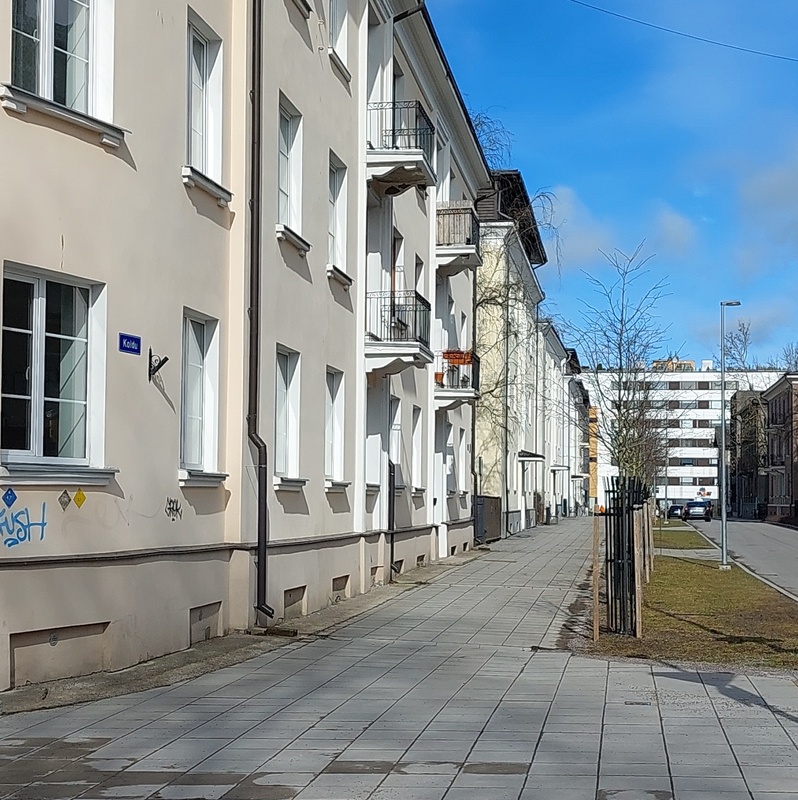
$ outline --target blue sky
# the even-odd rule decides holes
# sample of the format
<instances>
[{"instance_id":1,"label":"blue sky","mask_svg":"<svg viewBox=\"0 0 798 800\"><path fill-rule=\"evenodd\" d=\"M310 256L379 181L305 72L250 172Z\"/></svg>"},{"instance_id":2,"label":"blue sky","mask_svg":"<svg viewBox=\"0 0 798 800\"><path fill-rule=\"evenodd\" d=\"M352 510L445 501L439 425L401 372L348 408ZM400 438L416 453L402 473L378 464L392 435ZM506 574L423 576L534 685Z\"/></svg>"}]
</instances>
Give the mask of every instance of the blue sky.
<instances>
[{"instance_id":1,"label":"blue sky","mask_svg":"<svg viewBox=\"0 0 798 800\"><path fill-rule=\"evenodd\" d=\"M727 325L733 326L738 315L750 321L756 355L763 359L778 354L785 343L798 339L798 64L729 50L643 27L563 0L428 0L427 4L467 104L497 116L513 134L512 166L521 170L530 191L550 190L558 197L556 211L562 242L560 272L553 261L538 272L552 312L568 317L577 313L579 298L591 299L582 269L601 276L605 271L599 249L632 252L644 238L652 279L667 276L671 294L660 306L662 318L673 321L671 348L684 357L701 359L718 352L719 300L741 299L743 307L727 310ZM590 0L605 9L695 35L798 59L798 2L794 0Z\"/></svg>"}]
</instances>

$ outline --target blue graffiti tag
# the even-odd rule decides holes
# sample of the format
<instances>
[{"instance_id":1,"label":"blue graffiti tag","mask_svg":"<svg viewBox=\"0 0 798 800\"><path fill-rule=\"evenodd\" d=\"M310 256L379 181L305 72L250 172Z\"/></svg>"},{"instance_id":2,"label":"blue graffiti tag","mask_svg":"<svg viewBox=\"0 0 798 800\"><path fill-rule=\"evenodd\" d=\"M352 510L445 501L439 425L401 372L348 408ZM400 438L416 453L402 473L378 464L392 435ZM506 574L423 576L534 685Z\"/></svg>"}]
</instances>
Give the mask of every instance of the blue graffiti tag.
<instances>
[{"instance_id":1,"label":"blue graffiti tag","mask_svg":"<svg viewBox=\"0 0 798 800\"><path fill-rule=\"evenodd\" d=\"M42 503L40 522L32 520L30 510L27 506L13 513L4 508L0 508L0 538L5 546L9 548L17 545L34 541L32 534L38 532L38 541L43 541L45 537L46 519L46 503Z\"/></svg>"}]
</instances>

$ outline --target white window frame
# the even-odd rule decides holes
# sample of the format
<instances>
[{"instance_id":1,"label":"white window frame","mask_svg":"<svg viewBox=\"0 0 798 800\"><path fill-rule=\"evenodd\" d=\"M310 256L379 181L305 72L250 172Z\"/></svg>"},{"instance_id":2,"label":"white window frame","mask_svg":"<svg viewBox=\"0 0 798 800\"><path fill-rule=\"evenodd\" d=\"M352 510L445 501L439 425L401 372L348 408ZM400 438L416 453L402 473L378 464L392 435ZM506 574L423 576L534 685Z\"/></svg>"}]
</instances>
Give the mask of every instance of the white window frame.
<instances>
[{"instance_id":1,"label":"white window frame","mask_svg":"<svg viewBox=\"0 0 798 800\"><path fill-rule=\"evenodd\" d=\"M278 141L277 154L278 160L277 183L277 223L285 226L295 233L301 235L302 185L302 116L294 106L281 95L278 118Z\"/></svg>"},{"instance_id":2,"label":"white window frame","mask_svg":"<svg viewBox=\"0 0 798 800\"><path fill-rule=\"evenodd\" d=\"M402 436L401 415L401 401L399 397L391 395L389 399L389 460L395 465L401 465Z\"/></svg>"},{"instance_id":3,"label":"white window frame","mask_svg":"<svg viewBox=\"0 0 798 800\"><path fill-rule=\"evenodd\" d=\"M189 7L188 12L188 24L186 70L186 157L188 166L221 185L223 181L223 46L221 38ZM203 69L202 115L203 123L202 142L199 153L194 152L192 141L192 122L193 118L192 93L192 74L193 44L195 39L203 43L205 54Z\"/></svg>"},{"instance_id":4,"label":"white window frame","mask_svg":"<svg viewBox=\"0 0 798 800\"><path fill-rule=\"evenodd\" d=\"M348 29L348 0L329 0L328 7L328 18L329 46L341 60L344 65L346 65L347 59Z\"/></svg>"},{"instance_id":5,"label":"white window frame","mask_svg":"<svg viewBox=\"0 0 798 800\"><path fill-rule=\"evenodd\" d=\"M92 283L82 278L20 265L6 265L2 277L34 285L33 334L31 362L35 373L31 382L31 448L27 450L0 449L0 459L4 465L29 465L100 468L104 465L106 351L106 321L107 303L104 285ZM71 458L43 455L44 375L45 315L46 286L47 281L87 289L89 294L87 329L86 440L83 458Z\"/></svg>"},{"instance_id":6,"label":"white window frame","mask_svg":"<svg viewBox=\"0 0 798 800\"><path fill-rule=\"evenodd\" d=\"M466 433L465 428L460 428L458 432L458 488L461 493L467 493L469 484Z\"/></svg>"},{"instance_id":7,"label":"white window frame","mask_svg":"<svg viewBox=\"0 0 798 800\"><path fill-rule=\"evenodd\" d=\"M445 444L445 448L444 452L445 458L446 486L447 494L455 494L457 490L456 456L454 446L454 428L452 424L447 421L444 428Z\"/></svg>"},{"instance_id":8,"label":"white window frame","mask_svg":"<svg viewBox=\"0 0 798 800\"><path fill-rule=\"evenodd\" d=\"M218 320L190 309L184 309L182 335L181 404L180 431L180 465L182 469L191 471L215 473L217 469L219 429L219 353ZM186 440L187 430L186 417L188 406L186 394L187 390L188 344L189 327L192 323L202 325L204 334L203 347L203 365L202 388L203 396L201 414L201 459L197 462L189 462L186 458L187 444Z\"/></svg>"},{"instance_id":9,"label":"white window frame","mask_svg":"<svg viewBox=\"0 0 798 800\"><path fill-rule=\"evenodd\" d=\"M328 251L328 264L346 272L346 238L347 216L346 212L347 200L347 168L339 158L331 151L329 158L329 172L328 176L329 188Z\"/></svg>"},{"instance_id":10,"label":"white window frame","mask_svg":"<svg viewBox=\"0 0 798 800\"><path fill-rule=\"evenodd\" d=\"M274 475L279 478L299 478L300 412L300 372L301 362L299 352L278 345L275 363L275 390ZM285 378L281 365L285 363ZM281 420L281 407L284 418ZM281 394L284 400L281 405Z\"/></svg>"},{"instance_id":11,"label":"white window frame","mask_svg":"<svg viewBox=\"0 0 798 800\"><path fill-rule=\"evenodd\" d=\"M344 377L343 372L327 366L325 381L325 478L332 481L342 481L344 477Z\"/></svg>"},{"instance_id":12,"label":"white window frame","mask_svg":"<svg viewBox=\"0 0 798 800\"><path fill-rule=\"evenodd\" d=\"M414 489L424 489L423 470L423 419L421 407L413 405L412 412L411 445L411 481Z\"/></svg>"},{"instance_id":13,"label":"white window frame","mask_svg":"<svg viewBox=\"0 0 798 800\"><path fill-rule=\"evenodd\" d=\"M114 47L115 0L81 0L88 8L88 42L87 109L70 108L76 113L109 122L113 121ZM54 32L55 0L38 0L38 61L36 90L31 93L55 103L53 93L55 36Z\"/></svg>"}]
</instances>

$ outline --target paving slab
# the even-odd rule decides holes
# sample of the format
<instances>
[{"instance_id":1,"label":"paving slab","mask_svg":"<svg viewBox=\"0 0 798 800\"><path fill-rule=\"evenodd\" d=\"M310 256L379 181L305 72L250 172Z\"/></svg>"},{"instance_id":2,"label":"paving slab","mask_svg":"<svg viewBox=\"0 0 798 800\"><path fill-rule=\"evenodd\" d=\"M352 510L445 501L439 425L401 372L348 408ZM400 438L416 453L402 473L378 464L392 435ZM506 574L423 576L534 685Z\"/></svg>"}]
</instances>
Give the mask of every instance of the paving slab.
<instances>
[{"instance_id":1,"label":"paving slab","mask_svg":"<svg viewBox=\"0 0 798 800\"><path fill-rule=\"evenodd\" d=\"M433 574L428 582L330 627L323 636L305 638L243 662L181 683L78 706L0 717L0 799L5 800L105 800L116 797L213 800L557 800L794 800L798 777L798 687L789 679L584 658L560 649L563 625L581 625L568 609L582 596L590 558L592 521L580 518L526 532L495 544L488 556Z\"/></svg>"}]
</instances>

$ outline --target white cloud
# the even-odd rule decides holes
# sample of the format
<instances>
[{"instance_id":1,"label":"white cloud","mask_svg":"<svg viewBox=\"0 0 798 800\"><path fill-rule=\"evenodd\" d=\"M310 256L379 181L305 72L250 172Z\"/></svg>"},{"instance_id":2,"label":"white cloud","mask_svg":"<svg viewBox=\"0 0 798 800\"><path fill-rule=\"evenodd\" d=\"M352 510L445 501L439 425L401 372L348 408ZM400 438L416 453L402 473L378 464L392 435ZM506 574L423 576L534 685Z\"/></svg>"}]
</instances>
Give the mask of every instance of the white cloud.
<instances>
[{"instance_id":1,"label":"white cloud","mask_svg":"<svg viewBox=\"0 0 798 800\"><path fill-rule=\"evenodd\" d=\"M593 265L601 258L599 250L608 251L614 246L614 235L610 226L596 218L590 210L581 200L573 188L566 186L556 186L553 191L555 198L553 214L553 224L558 229L562 245L563 266L567 268Z\"/></svg>"},{"instance_id":2,"label":"white cloud","mask_svg":"<svg viewBox=\"0 0 798 800\"><path fill-rule=\"evenodd\" d=\"M652 246L658 253L675 256L684 256L690 253L696 240L696 229L694 225L687 217L668 206L663 206L656 215L654 222L653 234L651 240Z\"/></svg>"}]
</instances>

